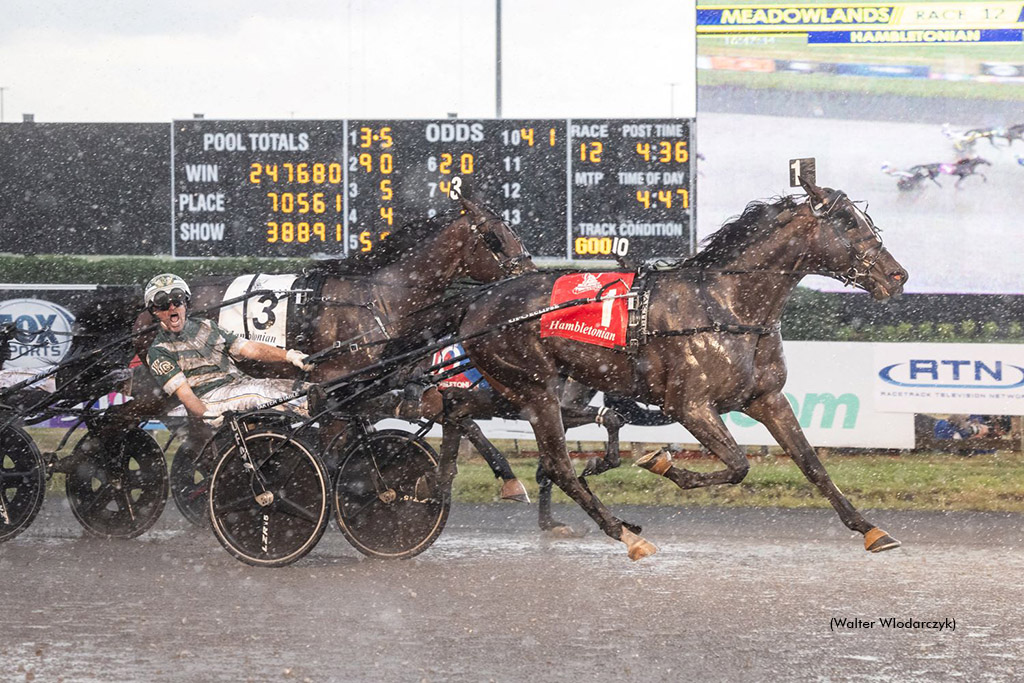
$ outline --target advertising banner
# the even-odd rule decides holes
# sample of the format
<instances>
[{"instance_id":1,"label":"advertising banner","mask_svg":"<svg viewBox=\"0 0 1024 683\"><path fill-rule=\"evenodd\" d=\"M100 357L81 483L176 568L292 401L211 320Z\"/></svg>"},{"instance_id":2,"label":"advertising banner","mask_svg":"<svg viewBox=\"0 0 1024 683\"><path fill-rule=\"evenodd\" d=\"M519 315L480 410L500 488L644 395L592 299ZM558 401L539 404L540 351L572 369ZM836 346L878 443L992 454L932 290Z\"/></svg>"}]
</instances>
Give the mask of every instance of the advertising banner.
<instances>
[{"instance_id":1,"label":"advertising banner","mask_svg":"<svg viewBox=\"0 0 1024 683\"><path fill-rule=\"evenodd\" d=\"M892 343L874 345L874 409L887 412L920 413L955 413L1001 415L1024 415L1024 344L946 344Z\"/></svg>"}]
</instances>

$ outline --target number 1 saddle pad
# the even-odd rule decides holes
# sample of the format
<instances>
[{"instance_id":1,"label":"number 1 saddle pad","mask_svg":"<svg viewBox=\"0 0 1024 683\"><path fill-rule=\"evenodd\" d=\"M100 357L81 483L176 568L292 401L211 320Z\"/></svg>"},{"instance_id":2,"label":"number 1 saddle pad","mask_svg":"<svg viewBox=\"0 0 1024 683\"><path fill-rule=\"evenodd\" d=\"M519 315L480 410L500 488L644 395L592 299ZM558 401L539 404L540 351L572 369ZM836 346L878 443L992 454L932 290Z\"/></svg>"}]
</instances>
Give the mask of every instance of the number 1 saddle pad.
<instances>
[{"instance_id":1,"label":"number 1 saddle pad","mask_svg":"<svg viewBox=\"0 0 1024 683\"><path fill-rule=\"evenodd\" d=\"M632 286L635 273L608 272L600 273L587 272L564 275L557 279L552 290L550 304L554 306L580 299L595 299L599 293L601 299L546 313L541 317L541 337L560 337L610 348L623 349L626 345L627 326L629 313L626 296Z\"/></svg>"}]
</instances>

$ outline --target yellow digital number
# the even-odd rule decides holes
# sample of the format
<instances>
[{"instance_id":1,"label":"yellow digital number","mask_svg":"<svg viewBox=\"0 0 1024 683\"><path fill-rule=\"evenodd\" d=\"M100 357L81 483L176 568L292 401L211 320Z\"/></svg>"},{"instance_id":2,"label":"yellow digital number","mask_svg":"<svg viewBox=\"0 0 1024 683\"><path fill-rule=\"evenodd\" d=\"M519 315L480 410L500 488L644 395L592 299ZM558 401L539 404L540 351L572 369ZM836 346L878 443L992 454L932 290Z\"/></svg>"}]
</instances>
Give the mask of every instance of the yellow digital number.
<instances>
[{"instance_id":1,"label":"yellow digital number","mask_svg":"<svg viewBox=\"0 0 1024 683\"><path fill-rule=\"evenodd\" d=\"M549 128L549 146L555 146L556 142L556 128Z\"/></svg>"},{"instance_id":2,"label":"yellow digital number","mask_svg":"<svg viewBox=\"0 0 1024 683\"><path fill-rule=\"evenodd\" d=\"M299 184L308 184L310 180L310 174L308 168L309 164L304 162L296 165L296 179Z\"/></svg>"},{"instance_id":3,"label":"yellow digital number","mask_svg":"<svg viewBox=\"0 0 1024 683\"><path fill-rule=\"evenodd\" d=\"M393 207L390 206L386 207L380 207L380 216L390 227L393 223Z\"/></svg>"},{"instance_id":4,"label":"yellow digital number","mask_svg":"<svg viewBox=\"0 0 1024 683\"><path fill-rule=\"evenodd\" d=\"M650 161L650 143L646 142L637 142L636 145L636 153L641 156L642 156L645 161Z\"/></svg>"},{"instance_id":5,"label":"yellow digital number","mask_svg":"<svg viewBox=\"0 0 1024 683\"><path fill-rule=\"evenodd\" d=\"M595 141L588 143L585 142L580 144L580 160L585 162L596 163L600 163L603 150L603 143L599 141Z\"/></svg>"},{"instance_id":6,"label":"yellow digital number","mask_svg":"<svg viewBox=\"0 0 1024 683\"><path fill-rule=\"evenodd\" d=\"M682 199L682 208L689 208L689 193L687 189L680 188L675 190L677 194L681 195Z\"/></svg>"},{"instance_id":7,"label":"yellow digital number","mask_svg":"<svg viewBox=\"0 0 1024 683\"><path fill-rule=\"evenodd\" d=\"M637 201L641 203L645 209L650 208L650 190L637 190L636 195Z\"/></svg>"},{"instance_id":8,"label":"yellow digital number","mask_svg":"<svg viewBox=\"0 0 1024 683\"><path fill-rule=\"evenodd\" d=\"M685 163L689 160L689 155L686 141L679 141L675 143L675 161L678 163Z\"/></svg>"},{"instance_id":9,"label":"yellow digital number","mask_svg":"<svg viewBox=\"0 0 1024 683\"><path fill-rule=\"evenodd\" d=\"M379 134L381 143L380 147L384 150L393 146L393 140L391 136L391 127L382 127Z\"/></svg>"},{"instance_id":10,"label":"yellow digital number","mask_svg":"<svg viewBox=\"0 0 1024 683\"><path fill-rule=\"evenodd\" d=\"M677 141L674 143L670 141L660 141L658 144L659 155L657 160L661 163L685 163L689 160L689 155L686 141Z\"/></svg>"},{"instance_id":11,"label":"yellow digital number","mask_svg":"<svg viewBox=\"0 0 1024 683\"><path fill-rule=\"evenodd\" d=\"M278 223L274 222L267 222L267 227L268 225L266 241L269 243L273 243L277 242L279 238L278 229Z\"/></svg>"},{"instance_id":12,"label":"yellow digital number","mask_svg":"<svg viewBox=\"0 0 1024 683\"><path fill-rule=\"evenodd\" d=\"M534 128L520 128L520 134L523 140L527 141L529 147L534 146Z\"/></svg>"},{"instance_id":13,"label":"yellow digital number","mask_svg":"<svg viewBox=\"0 0 1024 683\"><path fill-rule=\"evenodd\" d=\"M360 139L359 148L370 148L372 145L373 132L371 128L361 126L359 135Z\"/></svg>"},{"instance_id":14,"label":"yellow digital number","mask_svg":"<svg viewBox=\"0 0 1024 683\"><path fill-rule=\"evenodd\" d=\"M460 172L464 175L472 174L474 170L474 156L470 153L465 153L460 156Z\"/></svg>"},{"instance_id":15,"label":"yellow digital number","mask_svg":"<svg viewBox=\"0 0 1024 683\"><path fill-rule=\"evenodd\" d=\"M321 242L326 241L326 227L324 223L320 222L315 222L312 227L313 236L319 238Z\"/></svg>"},{"instance_id":16,"label":"yellow digital number","mask_svg":"<svg viewBox=\"0 0 1024 683\"><path fill-rule=\"evenodd\" d=\"M326 204L324 200L324 192L313 193L312 200L312 209L314 213L321 214L325 212L326 208Z\"/></svg>"},{"instance_id":17,"label":"yellow digital number","mask_svg":"<svg viewBox=\"0 0 1024 683\"><path fill-rule=\"evenodd\" d=\"M670 209L672 205L673 193L671 190L658 190L657 195L658 201L665 205L666 208Z\"/></svg>"},{"instance_id":18,"label":"yellow digital number","mask_svg":"<svg viewBox=\"0 0 1024 683\"><path fill-rule=\"evenodd\" d=\"M341 184L343 177L343 171L340 163L335 162L328 165L328 179L331 184Z\"/></svg>"},{"instance_id":19,"label":"yellow digital number","mask_svg":"<svg viewBox=\"0 0 1024 683\"><path fill-rule=\"evenodd\" d=\"M381 196L382 201L389 201L393 199L393 190L391 186L391 181L387 179L383 179L379 185Z\"/></svg>"},{"instance_id":20,"label":"yellow digital number","mask_svg":"<svg viewBox=\"0 0 1024 683\"><path fill-rule=\"evenodd\" d=\"M279 173L277 164L264 164L264 172L271 178L274 183L278 182Z\"/></svg>"},{"instance_id":21,"label":"yellow digital number","mask_svg":"<svg viewBox=\"0 0 1024 683\"><path fill-rule=\"evenodd\" d=\"M364 231L359 234L360 252L367 252L373 249L373 244L370 238L372 234L368 231Z\"/></svg>"},{"instance_id":22,"label":"yellow digital number","mask_svg":"<svg viewBox=\"0 0 1024 683\"><path fill-rule=\"evenodd\" d=\"M367 173L371 173L373 170L372 155L368 153L361 153L358 157L358 164L365 169Z\"/></svg>"},{"instance_id":23,"label":"yellow digital number","mask_svg":"<svg viewBox=\"0 0 1024 683\"><path fill-rule=\"evenodd\" d=\"M452 166L454 159L453 155L449 153L441 153L441 160L439 166L439 170L443 175L447 175L451 174Z\"/></svg>"},{"instance_id":24,"label":"yellow digital number","mask_svg":"<svg viewBox=\"0 0 1024 683\"><path fill-rule=\"evenodd\" d=\"M250 169L249 182L252 184L260 184L260 177L262 169L262 165L257 162L253 162Z\"/></svg>"},{"instance_id":25,"label":"yellow digital number","mask_svg":"<svg viewBox=\"0 0 1024 683\"><path fill-rule=\"evenodd\" d=\"M380 154L380 172L385 175L391 174L393 171L393 159L392 155L388 153Z\"/></svg>"}]
</instances>

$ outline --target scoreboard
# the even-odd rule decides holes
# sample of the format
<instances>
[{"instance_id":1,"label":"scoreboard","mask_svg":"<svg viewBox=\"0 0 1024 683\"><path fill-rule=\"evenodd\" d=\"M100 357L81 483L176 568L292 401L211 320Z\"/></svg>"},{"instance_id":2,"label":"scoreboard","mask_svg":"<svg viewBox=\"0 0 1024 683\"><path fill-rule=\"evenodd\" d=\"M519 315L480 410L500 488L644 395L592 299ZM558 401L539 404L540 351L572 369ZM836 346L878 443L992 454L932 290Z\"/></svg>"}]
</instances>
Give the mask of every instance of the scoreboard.
<instances>
[{"instance_id":1,"label":"scoreboard","mask_svg":"<svg viewBox=\"0 0 1024 683\"><path fill-rule=\"evenodd\" d=\"M470 190L468 194L498 213L523 239L533 256L550 260L607 259L628 254L634 258L689 255L694 249L695 219L693 121L688 119L373 120L255 121L182 120L171 123L171 253L177 257L342 255L371 249L386 234L408 222L442 213L454 205L447 195L455 176Z\"/></svg>"}]
</instances>

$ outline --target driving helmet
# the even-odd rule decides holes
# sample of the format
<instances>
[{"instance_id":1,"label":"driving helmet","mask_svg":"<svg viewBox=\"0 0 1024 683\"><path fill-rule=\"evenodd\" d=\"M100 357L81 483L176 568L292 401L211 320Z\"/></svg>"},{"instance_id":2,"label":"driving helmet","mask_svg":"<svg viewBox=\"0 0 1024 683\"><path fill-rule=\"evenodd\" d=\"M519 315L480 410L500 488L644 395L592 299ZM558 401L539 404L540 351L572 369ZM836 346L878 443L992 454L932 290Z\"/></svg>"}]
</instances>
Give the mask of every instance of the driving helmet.
<instances>
[{"instance_id":1,"label":"driving helmet","mask_svg":"<svg viewBox=\"0 0 1024 683\"><path fill-rule=\"evenodd\" d=\"M165 310L169 301L179 305L183 302L187 303L191 297L191 292L187 283L179 276L169 273L164 273L156 276L149 281L144 290L145 303L147 307L156 307Z\"/></svg>"}]
</instances>

